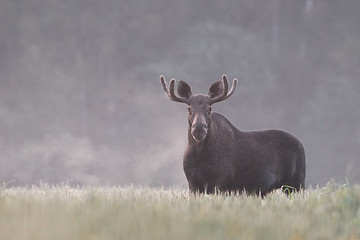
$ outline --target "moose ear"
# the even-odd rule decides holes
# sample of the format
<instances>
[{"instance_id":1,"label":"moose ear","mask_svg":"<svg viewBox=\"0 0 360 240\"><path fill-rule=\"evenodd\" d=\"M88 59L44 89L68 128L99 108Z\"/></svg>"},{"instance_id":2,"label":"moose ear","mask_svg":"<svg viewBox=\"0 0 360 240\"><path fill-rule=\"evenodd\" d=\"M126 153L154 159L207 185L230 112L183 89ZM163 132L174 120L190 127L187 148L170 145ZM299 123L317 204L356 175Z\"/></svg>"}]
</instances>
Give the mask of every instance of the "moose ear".
<instances>
[{"instance_id":1,"label":"moose ear","mask_svg":"<svg viewBox=\"0 0 360 240\"><path fill-rule=\"evenodd\" d=\"M180 80L178 83L178 93L180 97L186 98L188 99L193 95L192 92L190 85L184 81Z\"/></svg>"},{"instance_id":2,"label":"moose ear","mask_svg":"<svg viewBox=\"0 0 360 240\"><path fill-rule=\"evenodd\" d=\"M222 81L218 81L214 83L210 86L209 90L208 95L210 98L214 98L222 94L223 92L223 85Z\"/></svg>"}]
</instances>

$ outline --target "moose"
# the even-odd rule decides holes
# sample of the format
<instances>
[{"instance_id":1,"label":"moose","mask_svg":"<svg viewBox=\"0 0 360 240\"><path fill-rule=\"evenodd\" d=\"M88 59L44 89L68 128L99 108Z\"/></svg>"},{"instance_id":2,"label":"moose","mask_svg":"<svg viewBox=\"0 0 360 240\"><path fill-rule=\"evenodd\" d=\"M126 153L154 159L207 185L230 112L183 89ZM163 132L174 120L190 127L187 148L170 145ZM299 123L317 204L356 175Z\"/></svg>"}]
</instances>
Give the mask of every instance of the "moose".
<instances>
[{"instance_id":1,"label":"moose","mask_svg":"<svg viewBox=\"0 0 360 240\"><path fill-rule=\"evenodd\" d=\"M245 192L249 194L255 194L263 196L275 189L285 186L291 191L303 189L305 185L305 155L303 146L298 139L286 132L279 130L247 131L241 131L234 127L230 121L222 115L212 110L212 105L225 100L233 94L237 85L237 79L234 79L230 91L226 75L222 75L222 81L215 82L211 85L207 94L193 94L190 85L184 81L178 81L178 96L174 93L175 85L175 79L170 80L169 87L163 75L159 77L163 89L170 100L188 105L188 141L183 160L183 168L188 182L190 193L206 193L211 194L218 193Z\"/></svg>"}]
</instances>

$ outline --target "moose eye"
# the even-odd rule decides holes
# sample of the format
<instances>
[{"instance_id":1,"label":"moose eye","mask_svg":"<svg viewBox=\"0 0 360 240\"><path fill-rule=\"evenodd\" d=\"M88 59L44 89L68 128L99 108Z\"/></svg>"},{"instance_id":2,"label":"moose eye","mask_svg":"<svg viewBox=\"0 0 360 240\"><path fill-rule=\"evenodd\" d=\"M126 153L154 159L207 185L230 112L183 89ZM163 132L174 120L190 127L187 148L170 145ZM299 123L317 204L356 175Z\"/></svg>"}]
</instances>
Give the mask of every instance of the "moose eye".
<instances>
[{"instance_id":1,"label":"moose eye","mask_svg":"<svg viewBox=\"0 0 360 240\"><path fill-rule=\"evenodd\" d=\"M190 114L191 110L189 106L187 109Z\"/></svg>"},{"instance_id":2,"label":"moose eye","mask_svg":"<svg viewBox=\"0 0 360 240\"><path fill-rule=\"evenodd\" d=\"M212 110L211 106L209 109L210 113Z\"/></svg>"}]
</instances>

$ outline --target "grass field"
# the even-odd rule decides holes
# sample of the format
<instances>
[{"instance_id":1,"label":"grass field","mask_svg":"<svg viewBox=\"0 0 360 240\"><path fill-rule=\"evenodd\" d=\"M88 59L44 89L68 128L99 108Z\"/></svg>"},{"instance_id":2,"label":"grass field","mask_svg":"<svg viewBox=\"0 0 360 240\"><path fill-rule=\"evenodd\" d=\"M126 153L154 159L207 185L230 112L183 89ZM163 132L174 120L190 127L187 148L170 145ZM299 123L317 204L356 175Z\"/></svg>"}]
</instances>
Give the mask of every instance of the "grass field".
<instances>
[{"instance_id":1,"label":"grass field","mask_svg":"<svg viewBox=\"0 0 360 240\"><path fill-rule=\"evenodd\" d=\"M168 190L129 186L124 188L110 187L96 188L92 187L78 188L71 188L67 186L50 187L45 185L40 187L18 188L0 188L0 240L21 240L25 239L38 240L65 240L74 239L78 240L107 239L214 239L289 239L293 240L310 239L344 239L351 240L360 239L360 186L329 185L323 188L311 189L295 194L288 197L279 190L269 195L264 199L254 196L239 195L235 196L209 195L193 196L188 194L187 190L173 188Z\"/></svg>"}]
</instances>

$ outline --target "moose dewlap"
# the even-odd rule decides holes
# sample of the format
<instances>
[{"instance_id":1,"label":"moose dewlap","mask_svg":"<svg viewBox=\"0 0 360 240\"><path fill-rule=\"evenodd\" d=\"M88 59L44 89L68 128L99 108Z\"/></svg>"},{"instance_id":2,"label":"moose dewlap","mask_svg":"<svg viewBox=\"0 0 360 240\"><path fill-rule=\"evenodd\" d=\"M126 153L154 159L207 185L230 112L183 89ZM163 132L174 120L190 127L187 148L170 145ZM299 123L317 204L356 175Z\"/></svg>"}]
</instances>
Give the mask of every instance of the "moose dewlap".
<instances>
[{"instance_id":1,"label":"moose dewlap","mask_svg":"<svg viewBox=\"0 0 360 240\"><path fill-rule=\"evenodd\" d=\"M178 82L178 96L174 93L175 79L171 80L168 87L164 77L160 76L161 86L171 101L188 104L188 141L183 160L183 167L191 192L208 193L220 192L243 191L264 195L275 189L285 185L290 186L297 190L305 187L305 155L303 146L298 139L288 133L278 130L253 131L249 132L241 131L234 127L229 120L219 113L213 112L211 106L230 97L234 93L237 83L235 78L229 91L227 77L223 75L222 80L212 84L207 95L201 94L193 95L190 85L183 81Z\"/></svg>"}]
</instances>

